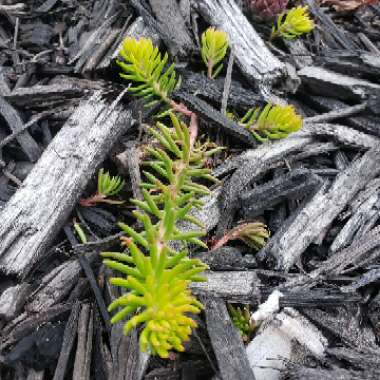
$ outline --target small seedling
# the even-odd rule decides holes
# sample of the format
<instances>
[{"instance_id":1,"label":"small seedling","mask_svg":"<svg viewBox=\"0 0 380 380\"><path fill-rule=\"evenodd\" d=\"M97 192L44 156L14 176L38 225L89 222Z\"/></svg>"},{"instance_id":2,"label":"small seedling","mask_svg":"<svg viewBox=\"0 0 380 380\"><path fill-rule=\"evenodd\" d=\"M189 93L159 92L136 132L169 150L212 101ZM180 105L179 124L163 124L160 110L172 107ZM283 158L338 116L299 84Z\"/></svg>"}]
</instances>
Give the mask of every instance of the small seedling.
<instances>
[{"instance_id":1,"label":"small seedling","mask_svg":"<svg viewBox=\"0 0 380 380\"><path fill-rule=\"evenodd\" d=\"M226 304L232 321L234 325L240 333L244 342L248 342L249 341L254 330L250 323L250 314L248 305L243 306L245 308L235 307L230 304Z\"/></svg>"},{"instance_id":2,"label":"small seedling","mask_svg":"<svg viewBox=\"0 0 380 380\"><path fill-rule=\"evenodd\" d=\"M201 55L203 60L207 67L207 74L210 79L214 78L219 74L223 67L223 64L219 64L224 58L226 54L228 47L228 38L227 34L223 31L217 30L211 26L202 34L201 39Z\"/></svg>"},{"instance_id":3,"label":"small seedling","mask_svg":"<svg viewBox=\"0 0 380 380\"><path fill-rule=\"evenodd\" d=\"M266 243L266 240L269 238L270 234L267 228L263 223L259 222L253 222L251 223L247 223L241 224L236 227L228 232L219 240L214 244L212 248L215 249L225 245L228 241L233 240L241 240L250 247L256 250L260 250Z\"/></svg>"},{"instance_id":4,"label":"small seedling","mask_svg":"<svg viewBox=\"0 0 380 380\"><path fill-rule=\"evenodd\" d=\"M314 28L314 22L310 18L308 11L308 7L299 6L289 10L287 13L281 13L278 18L276 25L273 26L271 35L271 39L282 37L286 39L293 39L298 37L303 34L308 33Z\"/></svg>"},{"instance_id":5,"label":"small seedling","mask_svg":"<svg viewBox=\"0 0 380 380\"><path fill-rule=\"evenodd\" d=\"M172 128L168 127L162 123L157 123L156 128L149 128L149 132L159 141L159 146L150 147L147 151L149 159L143 164L151 169L144 171L146 182L142 183L142 192L144 200L131 200L140 210L132 212L144 227L140 233L127 224L119 223L120 228L128 235L121 240L130 253L103 252L104 264L128 277L111 278L111 284L125 288L128 292L110 304L109 311L121 308L111 319L112 324L129 318L124 326L124 334L141 324L140 345L142 351L148 351L167 359L170 350L184 351L183 342L188 339L196 323L191 317L191 313L199 313L203 307L192 294L188 286L191 281L202 281L206 280L199 274L208 267L199 260L188 258L186 245L191 244L207 247L200 238L205 234L201 222L189 213L192 208L201 205L199 197L209 193L208 188L196 181L210 178L210 171L205 168L206 155L198 153L203 150L191 142L189 128L171 112ZM176 227L179 220L188 221L199 228L184 233ZM182 251L173 249L171 242L178 241L184 244Z\"/></svg>"},{"instance_id":6,"label":"small seedling","mask_svg":"<svg viewBox=\"0 0 380 380\"><path fill-rule=\"evenodd\" d=\"M122 204L125 202L108 198L118 194L122 189L124 185L124 181L118 176L110 176L109 172L104 172L103 168L98 171L98 184L97 191L94 195L89 198L83 199L80 202L81 205L87 207L95 205L99 203L118 204Z\"/></svg>"},{"instance_id":7,"label":"small seedling","mask_svg":"<svg viewBox=\"0 0 380 380\"><path fill-rule=\"evenodd\" d=\"M239 124L248 129L252 133L255 138L261 142L265 142L269 139L279 139L287 137L291 133L295 132L301 129L302 125L302 119L295 111L294 107L290 105L283 106L277 105L267 104L262 111L260 108L255 109L251 108L239 122Z\"/></svg>"}]
</instances>

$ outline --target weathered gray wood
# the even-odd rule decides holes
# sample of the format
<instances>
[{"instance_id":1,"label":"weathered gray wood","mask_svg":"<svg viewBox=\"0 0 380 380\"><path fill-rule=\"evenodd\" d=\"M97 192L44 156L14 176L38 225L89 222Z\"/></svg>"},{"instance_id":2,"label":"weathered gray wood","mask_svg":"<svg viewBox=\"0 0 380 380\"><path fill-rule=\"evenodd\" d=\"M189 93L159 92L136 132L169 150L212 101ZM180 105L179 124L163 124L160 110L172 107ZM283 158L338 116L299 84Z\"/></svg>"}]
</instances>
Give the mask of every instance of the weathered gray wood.
<instances>
[{"instance_id":1,"label":"weathered gray wood","mask_svg":"<svg viewBox=\"0 0 380 380\"><path fill-rule=\"evenodd\" d=\"M379 174L380 170L380 151L373 149L364 154L361 158L352 163L347 169L337 176L333 184L329 187L326 185L303 207L286 228L280 229L270 240L267 245L262 251L275 257L278 262L278 267L288 271L306 249L331 223L341 211L345 208L347 204L368 182Z\"/></svg>"},{"instance_id":2,"label":"weathered gray wood","mask_svg":"<svg viewBox=\"0 0 380 380\"><path fill-rule=\"evenodd\" d=\"M254 150L250 150L240 156L236 159L231 160L230 164L227 163L224 170L229 171L238 168L225 185L222 191L221 198L221 222L219 228L219 234L223 233L223 230L227 228L234 215L234 213L238 206L241 192L245 190L248 185L261 175L272 168L277 165L294 152L301 151L313 141L311 137L300 137L296 134L288 138L272 143L263 144ZM221 173L221 170L216 173Z\"/></svg>"},{"instance_id":3,"label":"weathered gray wood","mask_svg":"<svg viewBox=\"0 0 380 380\"><path fill-rule=\"evenodd\" d=\"M207 328L218 364L220 373L221 380L254 380L255 377L249 363L246 351L241 337L238 331L233 324L231 320L224 301L217 299L207 298L205 304L205 309Z\"/></svg>"},{"instance_id":4,"label":"weathered gray wood","mask_svg":"<svg viewBox=\"0 0 380 380\"><path fill-rule=\"evenodd\" d=\"M132 123L131 111L123 111L117 106L109 106L106 101L102 99L100 93L96 92L89 100L82 103L56 136L24 182L22 186L9 201L0 214L1 223L0 230L0 268L6 272L18 275L26 274L49 246L70 213L75 204L100 163L121 134L129 129Z\"/></svg>"},{"instance_id":5,"label":"weathered gray wood","mask_svg":"<svg viewBox=\"0 0 380 380\"><path fill-rule=\"evenodd\" d=\"M225 31L229 37L229 45L233 48L237 64L245 76L253 82L257 81L261 82L265 80L274 80L284 74L285 66L269 51L264 42L255 30L237 5L234 0L197 0L195 4L199 12L205 20L213 26Z\"/></svg>"},{"instance_id":6,"label":"weathered gray wood","mask_svg":"<svg viewBox=\"0 0 380 380\"><path fill-rule=\"evenodd\" d=\"M139 348L138 335L137 331L134 328L126 337L123 333L122 328L122 323L113 326L111 337L112 367L112 373L111 380L127 380L131 379L136 380L141 380L143 377L148 365L150 356L148 353L141 352Z\"/></svg>"},{"instance_id":7,"label":"weathered gray wood","mask_svg":"<svg viewBox=\"0 0 380 380\"><path fill-rule=\"evenodd\" d=\"M4 118L12 132L15 133L23 129L24 124L18 111L14 108L0 95L0 115ZM17 135L16 139L28 157L30 161L35 162L40 157L41 153L41 149L29 132L25 130Z\"/></svg>"},{"instance_id":8,"label":"weathered gray wood","mask_svg":"<svg viewBox=\"0 0 380 380\"><path fill-rule=\"evenodd\" d=\"M149 0L149 3L156 18L161 31L161 34L173 56L187 56L195 47L193 40L186 26L185 21L180 11L179 6L176 0Z\"/></svg>"},{"instance_id":9,"label":"weathered gray wood","mask_svg":"<svg viewBox=\"0 0 380 380\"><path fill-rule=\"evenodd\" d=\"M0 299L0 317L8 321L14 318L21 310L24 305L28 295L30 291L30 286L26 283L21 283L21 284L8 288L1 294Z\"/></svg>"},{"instance_id":10,"label":"weathered gray wood","mask_svg":"<svg viewBox=\"0 0 380 380\"><path fill-rule=\"evenodd\" d=\"M69 359L74 343L75 339L77 335L77 331L78 319L80 311L80 307L79 303L75 303L73 307L69 318L66 324L65 330L63 338L62 346L60 354L55 371L53 380L64 380L65 376Z\"/></svg>"},{"instance_id":11,"label":"weathered gray wood","mask_svg":"<svg viewBox=\"0 0 380 380\"><path fill-rule=\"evenodd\" d=\"M300 134L315 136L323 136L331 138L338 143L345 146L363 149L376 148L380 143L380 139L376 137L356 130L343 125L332 124L324 123L305 123Z\"/></svg>"},{"instance_id":12,"label":"weathered gray wood","mask_svg":"<svg viewBox=\"0 0 380 380\"><path fill-rule=\"evenodd\" d=\"M190 288L194 294L202 295L210 297L226 298L231 301L235 299L238 303L245 299L259 299L260 295L259 285L261 283L255 271L231 271L215 272L207 271L205 274L208 282L201 282L191 283Z\"/></svg>"},{"instance_id":13,"label":"weathered gray wood","mask_svg":"<svg viewBox=\"0 0 380 380\"><path fill-rule=\"evenodd\" d=\"M78 324L78 338L77 347L74 365L73 376L73 380L90 380L91 358L92 349L93 331L93 311L90 304L83 304L80 312Z\"/></svg>"},{"instance_id":14,"label":"weathered gray wood","mask_svg":"<svg viewBox=\"0 0 380 380\"><path fill-rule=\"evenodd\" d=\"M346 99L360 101L367 99L373 92L380 92L380 85L364 80L337 73L317 66L308 66L298 71L298 74L302 80L303 84L306 84L308 88L318 95L322 93L326 94L330 94L336 98L345 100Z\"/></svg>"}]
</instances>

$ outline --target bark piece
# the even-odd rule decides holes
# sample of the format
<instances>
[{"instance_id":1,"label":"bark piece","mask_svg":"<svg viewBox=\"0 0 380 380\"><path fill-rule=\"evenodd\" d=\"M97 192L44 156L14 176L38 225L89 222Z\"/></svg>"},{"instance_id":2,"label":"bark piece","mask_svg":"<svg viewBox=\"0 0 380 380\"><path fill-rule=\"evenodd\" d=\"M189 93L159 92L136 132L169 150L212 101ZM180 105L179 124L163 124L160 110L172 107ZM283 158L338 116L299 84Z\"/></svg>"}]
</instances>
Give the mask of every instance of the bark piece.
<instances>
[{"instance_id":1,"label":"bark piece","mask_svg":"<svg viewBox=\"0 0 380 380\"><path fill-rule=\"evenodd\" d=\"M6 272L24 276L32 266L45 252L69 215L73 207L83 191L87 183L112 146L122 134L130 128L132 123L131 111L124 111L114 105L110 107L97 91L88 101L82 103L49 145L40 159L21 187L9 201L0 214L2 222L0 229L0 268Z\"/></svg>"},{"instance_id":2,"label":"bark piece","mask_svg":"<svg viewBox=\"0 0 380 380\"><path fill-rule=\"evenodd\" d=\"M313 66L307 66L297 72L303 82L308 88L318 95L322 93L330 94L339 99L361 101L370 97L372 93L380 92L380 85L372 83L362 79L358 79L350 76L339 74L321 67Z\"/></svg>"},{"instance_id":3,"label":"bark piece","mask_svg":"<svg viewBox=\"0 0 380 380\"><path fill-rule=\"evenodd\" d=\"M1 95L0 98L0 113L7 123L9 127L13 133L17 132L23 128L24 124L17 110L10 105ZM37 161L41 154L41 149L37 143L28 131L24 130L23 132L19 133L16 139L27 156L31 162Z\"/></svg>"},{"instance_id":4,"label":"bark piece","mask_svg":"<svg viewBox=\"0 0 380 380\"><path fill-rule=\"evenodd\" d=\"M313 190L315 191L322 183L321 179L311 171L306 169L297 169L287 174L277 177L272 181L260 186L258 186L252 190L244 193L240 195L241 205L245 219L252 219L264 211L287 199L302 198Z\"/></svg>"},{"instance_id":5,"label":"bark piece","mask_svg":"<svg viewBox=\"0 0 380 380\"><path fill-rule=\"evenodd\" d=\"M93 311L90 304L83 304L80 313L78 323L78 338L77 347L74 365L73 376L73 380L90 380L91 358L92 349L93 331Z\"/></svg>"},{"instance_id":6,"label":"bark piece","mask_svg":"<svg viewBox=\"0 0 380 380\"><path fill-rule=\"evenodd\" d=\"M139 348L138 335L136 329L132 330L127 336L123 335L122 327L122 323L113 326L111 337L111 350L113 359L111 380L127 380L131 379L136 380L141 380L143 377L148 365L150 356L149 354L141 352Z\"/></svg>"},{"instance_id":7,"label":"bark piece","mask_svg":"<svg viewBox=\"0 0 380 380\"><path fill-rule=\"evenodd\" d=\"M0 317L8 321L12 319L17 315L18 315L25 303L27 298L30 291L30 286L26 283L21 283L21 284L8 288L1 294L0 299Z\"/></svg>"},{"instance_id":8,"label":"bark piece","mask_svg":"<svg viewBox=\"0 0 380 380\"><path fill-rule=\"evenodd\" d=\"M220 373L221 380L256 380L249 363L245 348L241 337L238 331L233 324L231 320L224 301L217 299L207 298L205 304L205 308L207 328L218 364Z\"/></svg>"},{"instance_id":9,"label":"bark piece","mask_svg":"<svg viewBox=\"0 0 380 380\"><path fill-rule=\"evenodd\" d=\"M78 319L80 311L80 307L79 303L75 303L71 311L71 313L66 325L64 333L61 351L58 360L54 375L53 380L64 380L68 365L71 352L77 335L77 331Z\"/></svg>"},{"instance_id":10,"label":"bark piece","mask_svg":"<svg viewBox=\"0 0 380 380\"><path fill-rule=\"evenodd\" d=\"M229 37L229 44L233 50L237 64L245 76L252 82L273 81L282 76L285 70L285 66L270 52L261 38L244 15L234 0L198 0L196 4L198 11L208 23L226 32Z\"/></svg>"},{"instance_id":11,"label":"bark piece","mask_svg":"<svg viewBox=\"0 0 380 380\"><path fill-rule=\"evenodd\" d=\"M302 207L298 213L286 228L283 228L277 232L263 249L262 251L275 257L278 262L278 267L284 270L289 270L292 266L311 243L329 226L339 213L345 208L348 203L368 182L379 174L380 168L380 151L373 149L364 154L361 158L352 163L350 167L337 176L337 177L331 186L324 185L304 207Z\"/></svg>"},{"instance_id":12,"label":"bark piece","mask_svg":"<svg viewBox=\"0 0 380 380\"><path fill-rule=\"evenodd\" d=\"M193 38L191 36L186 26L185 21L180 11L179 6L176 0L149 0L150 5L159 25L163 39L173 55L176 56L186 57L194 48Z\"/></svg>"}]
</instances>

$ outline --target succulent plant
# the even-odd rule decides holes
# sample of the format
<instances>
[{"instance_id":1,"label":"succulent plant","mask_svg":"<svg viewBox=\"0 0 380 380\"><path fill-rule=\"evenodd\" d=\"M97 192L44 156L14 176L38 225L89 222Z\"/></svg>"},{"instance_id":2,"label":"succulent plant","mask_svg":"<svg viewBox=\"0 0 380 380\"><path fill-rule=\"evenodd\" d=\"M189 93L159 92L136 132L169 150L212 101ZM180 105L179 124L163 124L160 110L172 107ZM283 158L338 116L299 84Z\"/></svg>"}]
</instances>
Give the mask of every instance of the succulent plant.
<instances>
[{"instance_id":1,"label":"succulent plant","mask_svg":"<svg viewBox=\"0 0 380 380\"><path fill-rule=\"evenodd\" d=\"M210 27L202 34L201 41L201 54L202 58L208 69L207 72L210 79L215 77L219 74L223 67L223 64L217 65L222 61L226 54L228 47L228 38L227 34L223 31Z\"/></svg>"},{"instance_id":2,"label":"succulent plant","mask_svg":"<svg viewBox=\"0 0 380 380\"><path fill-rule=\"evenodd\" d=\"M117 61L118 65L122 68L123 72L120 76L137 85L129 87L129 91L138 96L143 97L147 102L146 107L153 106L161 100L170 104L169 94L178 86L178 79L174 70L174 64L171 64L166 70L166 65L168 61L168 54L166 53L162 56L157 47L154 46L152 40L145 38L141 38L137 40L133 38L126 38L123 42L122 47L119 53L121 59Z\"/></svg>"},{"instance_id":3,"label":"succulent plant","mask_svg":"<svg viewBox=\"0 0 380 380\"><path fill-rule=\"evenodd\" d=\"M250 336L254 330L250 323L250 314L248 305L245 305L243 308L239 307L235 307L230 304L227 304L227 308L229 312L232 321L234 325L240 333L244 342L247 342L250 338Z\"/></svg>"},{"instance_id":4,"label":"succulent plant","mask_svg":"<svg viewBox=\"0 0 380 380\"><path fill-rule=\"evenodd\" d=\"M258 250L262 248L265 245L266 241L269 237L269 232L264 224L260 222L250 222L241 224L229 231L220 239L213 245L213 249L219 248L231 240L241 240L253 249Z\"/></svg>"},{"instance_id":5,"label":"succulent plant","mask_svg":"<svg viewBox=\"0 0 380 380\"><path fill-rule=\"evenodd\" d=\"M273 105L269 103L265 106L263 110L259 108L256 109L252 108L240 119L239 124L248 129L256 139L262 142L266 141L269 139L279 139L287 137L291 133L298 131L302 126L302 119L295 111L294 107L290 105L283 106L281 105Z\"/></svg>"},{"instance_id":6,"label":"succulent plant","mask_svg":"<svg viewBox=\"0 0 380 380\"><path fill-rule=\"evenodd\" d=\"M248 0L248 6L250 10L254 13L259 15L262 17L271 19L276 17L280 14L285 11L288 4L289 0Z\"/></svg>"},{"instance_id":7,"label":"succulent plant","mask_svg":"<svg viewBox=\"0 0 380 380\"><path fill-rule=\"evenodd\" d=\"M276 25L273 26L271 35L271 39L282 37L286 39L293 39L303 34L310 32L314 27L314 22L310 19L307 6L303 7L299 6L289 10L287 13L282 13L278 17Z\"/></svg>"},{"instance_id":8,"label":"succulent plant","mask_svg":"<svg viewBox=\"0 0 380 380\"><path fill-rule=\"evenodd\" d=\"M190 209L201 206L199 196L210 193L208 188L196 180L212 179L210 172L205 166L206 158L215 151L191 140L189 128L172 113L169 113L172 124L170 128L159 122L155 128L148 130L157 141L147 151L149 157L144 163L150 170L144 171L146 182L142 183L143 200L131 200L138 210L132 212L144 228L139 232L127 224L119 223L120 227L128 236L121 238L129 253L111 252L102 253L105 265L127 277L110 278L111 284L127 289L127 293L110 304L109 311L120 309L112 318L112 323L127 319L123 329L125 334L138 325L142 325L140 337L140 346L142 351L147 351L165 358L169 356L169 350L184 351L183 342L187 340L196 324L189 314L201 312L202 306L187 287L191 281L204 281L200 274L208 267L199 260L188 258L186 245L192 244L208 248L200 239L204 234L203 226L199 220L189 214ZM181 219L199 227L185 233L177 228L177 223ZM184 246L182 250L175 250L170 243L174 241L180 241Z\"/></svg>"},{"instance_id":9,"label":"succulent plant","mask_svg":"<svg viewBox=\"0 0 380 380\"><path fill-rule=\"evenodd\" d=\"M119 204L125 203L123 201L109 199L109 197L117 195L122 189L124 185L124 181L121 177L117 176L110 176L109 172L104 172L104 168L101 168L98 173L98 184L97 191L94 195L89 198L79 200L81 205L87 207L95 205L98 203Z\"/></svg>"}]
</instances>

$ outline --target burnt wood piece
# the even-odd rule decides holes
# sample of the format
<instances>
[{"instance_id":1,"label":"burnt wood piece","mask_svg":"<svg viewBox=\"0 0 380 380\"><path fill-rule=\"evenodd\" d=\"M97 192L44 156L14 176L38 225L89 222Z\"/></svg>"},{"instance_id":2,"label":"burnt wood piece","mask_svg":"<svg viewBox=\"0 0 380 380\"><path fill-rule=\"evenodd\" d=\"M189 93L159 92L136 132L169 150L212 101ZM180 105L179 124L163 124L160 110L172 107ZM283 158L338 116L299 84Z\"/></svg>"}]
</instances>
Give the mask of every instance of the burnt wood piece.
<instances>
[{"instance_id":1,"label":"burnt wood piece","mask_svg":"<svg viewBox=\"0 0 380 380\"><path fill-rule=\"evenodd\" d=\"M316 136L330 137L335 141L340 144L346 146L365 150L378 147L380 143L380 139L376 137L367 134L343 125L323 123L305 123L300 133L301 134Z\"/></svg>"},{"instance_id":2,"label":"burnt wood piece","mask_svg":"<svg viewBox=\"0 0 380 380\"><path fill-rule=\"evenodd\" d=\"M142 37L150 38L156 46L160 40L159 36L154 29L145 23L142 17L137 17L133 22L126 30L121 31L119 38L116 41L110 51L103 59L97 67L97 69L101 69L108 68L113 60L117 58L123 42L125 38L129 37L138 39ZM125 24L128 25L130 20L128 19Z\"/></svg>"},{"instance_id":3,"label":"burnt wood piece","mask_svg":"<svg viewBox=\"0 0 380 380\"><path fill-rule=\"evenodd\" d=\"M26 283L22 283L12 287L10 287L4 290L0 297L0 318L4 319L7 321L13 320L12 319L17 316L23 307L30 292L30 285Z\"/></svg>"},{"instance_id":4,"label":"burnt wood piece","mask_svg":"<svg viewBox=\"0 0 380 380\"><path fill-rule=\"evenodd\" d=\"M184 71L178 70L182 78L182 82L181 91L188 92L188 93L203 97L208 101L220 105L222 100L225 78L218 78L211 80L203 74L189 72L188 70ZM245 113L250 108L259 105L263 100L262 96L250 89L244 88L239 82L232 80L228 98L228 106Z\"/></svg>"},{"instance_id":5,"label":"burnt wood piece","mask_svg":"<svg viewBox=\"0 0 380 380\"><path fill-rule=\"evenodd\" d=\"M4 97L0 96L0 114L5 120L12 132L15 133L24 128L24 124L18 111L10 104L8 102ZM41 149L37 143L27 130L25 130L18 134L16 138L17 142L18 142L28 158L32 162L36 162L41 154Z\"/></svg>"},{"instance_id":6,"label":"burnt wood piece","mask_svg":"<svg viewBox=\"0 0 380 380\"><path fill-rule=\"evenodd\" d=\"M344 118L344 123L349 126L363 132L380 137L380 120L377 118L367 114L364 116L352 116L348 118ZM345 103L336 99L313 95L308 94L307 98L305 98L305 101L314 108L321 112L332 111L340 112L338 111L349 106Z\"/></svg>"},{"instance_id":7,"label":"burnt wood piece","mask_svg":"<svg viewBox=\"0 0 380 380\"><path fill-rule=\"evenodd\" d=\"M355 72L355 76L361 75L373 78L377 83L380 73L380 59L378 55L373 53L363 52L364 53L345 54L345 53L333 55L331 56L327 55L320 57L316 56L316 63L325 67L331 70L347 75L351 75Z\"/></svg>"},{"instance_id":8,"label":"burnt wood piece","mask_svg":"<svg viewBox=\"0 0 380 380\"><path fill-rule=\"evenodd\" d=\"M145 372L148 366L150 355L146 353L141 352L139 347L138 334L135 328L126 337L123 333L122 323L118 323L112 327L111 342L110 340L112 359L112 371L111 380L123 380L125 379L142 380Z\"/></svg>"},{"instance_id":9,"label":"burnt wood piece","mask_svg":"<svg viewBox=\"0 0 380 380\"><path fill-rule=\"evenodd\" d=\"M313 123L322 123L331 121L336 119L340 119L352 116L358 113L361 113L366 110L368 106L367 101L356 105L340 108L326 113L305 118L304 122L308 124Z\"/></svg>"},{"instance_id":10,"label":"burnt wood piece","mask_svg":"<svg viewBox=\"0 0 380 380\"><path fill-rule=\"evenodd\" d=\"M239 332L233 324L231 320L224 301L219 299L211 298L207 298L205 302L205 310L208 334L209 334L215 355L217 360L220 373L221 380L256 380L249 362L245 348Z\"/></svg>"},{"instance_id":11,"label":"burnt wood piece","mask_svg":"<svg viewBox=\"0 0 380 380\"><path fill-rule=\"evenodd\" d=\"M301 151L313 141L310 137L301 137L294 135L288 138L271 143L262 144L256 150L250 150L243 154L237 159L233 159L230 166L225 167L230 170L237 169L231 177L225 184L222 191L220 203L221 213L221 222L218 227L218 232L220 236L223 234L224 230L228 229L233 219L235 213L239 206L239 201L241 193L245 191L247 186L269 170L275 167L290 155L298 151Z\"/></svg>"},{"instance_id":12,"label":"burnt wood piece","mask_svg":"<svg viewBox=\"0 0 380 380\"><path fill-rule=\"evenodd\" d=\"M37 107L41 106L41 103L48 102L50 103L60 101L65 101L72 98L80 98L89 90L101 90L101 82L95 82L83 80L78 80L76 81L70 81L67 83L58 83L46 85L36 85L32 87L21 87L11 92L12 93L5 97L9 102L19 107Z\"/></svg>"},{"instance_id":13,"label":"burnt wood piece","mask_svg":"<svg viewBox=\"0 0 380 380\"><path fill-rule=\"evenodd\" d=\"M227 134L240 140L243 144L253 146L258 146L257 142L249 131L228 118L220 112L212 107L205 101L197 97L182 91L178 91L176 94L176 99L178 99L184 103L193 111L197 113L201 118L216 125L216 126Z\"/></svg>"},{"instance_id":14,"label":"burnt wood piece","mask_svg":"<svg viewBox=\"0 0 380 380\"><path fill-rule=\"evenodd\" d=\"M22 188L11 198L0 214L2 222L0 229L0 268L7 273L11 273L19 276L27 274L32 268L33 264L43 255L66 220L85 187L112 146L131 126L133 121L130 110L123 110L115 104L109 105L101 96L101 92L96 92L88 101L84 101L55 137L48 147L23 184Z\"/></svg>"},{"instance_id":15,"label":"burnt wood piece","mask_svg":"<svg viewBox=\"0 0 380 380\"><path fill-rule=\"evenodd\" d=\"M291 222L281 229L271 238L266 246L261 250L261 254L271 255L277 259L278 267L284 270L289 270L313 241L327 228L350 201L367 183L378 175L380 171L380 149L372 149L367 152L360 158L355 161L345 170L338 175L335 180L330 186L324 185L305 205L301 207Z\"/></svg>"},{"instance_id":16,"label":"burnt wood piece","mask_svg":"<svg viewBox=\"0 0 380 380\"><path fill-rule=\"evenodd\" d=\"M180 11L179 5L176 0L149 0L149 3L158 22L163 38L171 53L174 56L186 57L195 47L192 36L190 34L186 26L185 21Z\"/></svg>"},{"instance_id":17,"label":"burnt wood piece","mask_svg":"<svg viewBox=\"0 0 380 380\"><path fill-rule=\"evenodd\" d=\"M193 293L202 297L217 297L229 302L241 303L245 303L257 306L276 289L282 293L280 300L280 307L315 308L321 307L332 308L339 306L357 305L362 302L362 298L358 293L351 291L344 292L337 289L314 289L302 290L294 289L290 286L285 288L280 285L276 288L270 287L259 279L263 277L263 272L260 270L245 270L243 271L206 271L205 276L208 282L196 283L192 283L190 287ZM268 275L264 277L276 277Z\"/></svg>"},{"instance_id":18,"label":"burnt wood piece","mask_svg":"<svg viewBox=\"0 0 380 380\"><path fill-rule=\"evenodd\" d=\"M333 97L344 100L362 101L369 98L375 93L380 91L380 85L362 79L358 79L350 76L344 75L316 66L309 66L301 69L297 73L306 87L314 93L318 95L322 93L327 94L331 94Z\"/></svg>"},{"instance_id":19,"label":"burnt wood piece","mask_svg":"<svg viewBox=\"0 0 380 380\"><path fill-rule=\"evenodd\" d=\"M28 315L28 313L23 313L6 325L1 331L1 343L0 350L5 348L33 332L33 331L46 322L62 319L66 320L72 307L72 304L67 303L56 305L37 314Z\"/></svg>"},{"instance_id":20,"label":"burnt wood piece","mask_svg":"<svg viewBox=\"0 0 380 380\"><path fill-rule=\"evenodd\" d=\"M61 350L56 367L54 375L53 380L64 380L66 373L69 360L74 344L77 333L78 320L80 311L80 305L78 302L74 304L72 309L64 331L62 346Z\"/></svg>"},{"instance_id":21,"label":"burnt wood piece","mask_svg":"<svg viewBox=\"0 0 380 380\"><path fill-rule=\"evenodd\" d=\"M90 380L91 360L92 349L93 333L93 310L90 304L83 304L79 315L77 335L78 335L77 345L72 380Z\"/></svg>"},{"instance_id":22,"label":"burnt wood piece","mask_svg":"<svg viewBox=\"0 0 380 380\"><path fill-rule=\"evenodd\" d=\"M379 193L380 189L380 180L377 178L372 181L370 181L366 187L350 204L351 216L335 238L329 249L331 252L335 252L351 244L356 239L360 238L372 229L379 218L380 201L380 197Z\"/></svg>"},{"instance_id":23,"label":"burnt wood piece","mask_svg":"<svg viewBox=\"0 0 380 380\"><path fill-rule=\"evenodd\" d=\"M353 292L360 288L368 285L372 283L377 282L380 278L380 268L377 268L369 270L366 273L353 280L351 284L344 286L340 287L341 291L346 292Z\"/></svg>"},{"instance_id":24,"label":"burnt wood piece","mask_svg":"<svg viewBox=\"0 0 380 380\"><path fill-rule=\"evenodd\" d=\"M357 47L355 45L352 38L348 38L344 32L334 22L329 15L326 15L324 11L317 4L315 0L306 0L306 4L310 7L311 14L323 25L323 30L327 32L323 35L328 39L330 43L336 41L336 43L329 47L335 48L333 47L339 48L339 45L349 51L355 51ZM340 45L335 44L337 43Z\"/></svg>"},{"instance_id":25,"label":"burnt wood piece","mask_svg":"<svg viewBox=\"0 0 380 380\"><path fill-rule=\"evenodd\" d=\"M267 83L274 81L284 75L285 69L284 64L275 57L266 46L264 42L252 26L234 0L199 0L195 2L196 8L204 19L210 24L226 32L229 38L229 44L233 50L237 65L245 76L252 82L257 84L264 81Z\"/></svg>"},{"instance_id":26,"label":"burnt wood piece","mask_svg":"<svg viewBox=\"0 0 380 380\"><path fill-rule=\"evenodd\" d=\"M306 169L296 169L284 175L277 177L273 180L262 185L256 187L252 190L241 194L240 199L242 211L245 219L251 219L262 213L262 212L287 199L302 198L322 185L323 181L311 171Z\"/></svg>"},{"instance_id":27,"label":"burnt wood piece","mask_svg":"<svg viewBox=\"0 0 380 380\"><path fill-rule=\"evenodd\" d=\"M327 260L317 269L311 272L311 278L316 278L322 275L327 277L350 272L375 260L379 257L380 253L379 247L380 245L380 227L378 226L373 229L361 238L356 240L349 246L337 252Z\"/></svg>"}]
</instances>

